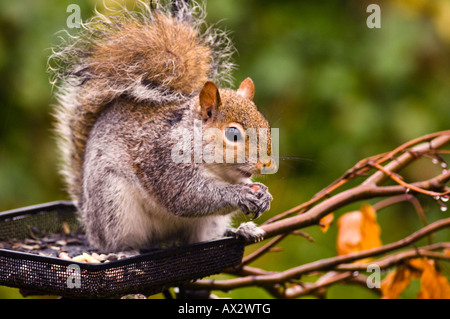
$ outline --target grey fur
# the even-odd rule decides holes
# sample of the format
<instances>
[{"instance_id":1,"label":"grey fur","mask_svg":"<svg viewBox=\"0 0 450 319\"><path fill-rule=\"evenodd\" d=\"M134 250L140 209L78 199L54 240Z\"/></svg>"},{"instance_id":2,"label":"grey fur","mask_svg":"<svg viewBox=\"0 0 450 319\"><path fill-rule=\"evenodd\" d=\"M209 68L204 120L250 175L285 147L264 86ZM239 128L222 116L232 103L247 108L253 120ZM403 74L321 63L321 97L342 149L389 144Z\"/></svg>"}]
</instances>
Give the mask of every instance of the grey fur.
<instances>
[{"instance_id":1,"label":"grey fur","mask_svg":"<svg viewBox=\"0 0 450 319\"><path fill-rule=\"evenodd\" d=\"M98 119L91 131L87 146L83 174L83 188L80 205L83 223L90 241L95 246L111 251L146 248L159 244L177 242L190 243L222 237L227 231L232 213L241 210L252 217L256 217L269 208L272 197L265 186L259 183L240 183L232 184L208 172L207 163L173 163L170 151L176 142L170 138L169 132L177 128L192 128L197 115L193 109L193 100L186 103L183 116L174 124L166 119L173 114L169 106L166 110L158 108L153 112L148 112L153 106L124 107L123 103L130 103L119 99L106 109ZM252 238L257 239L263 234L254 227L247 227L233 233L246 239ZM260 186L258 192L254 192L250 187L255 184Z\"/></svg>"}]
</instances>

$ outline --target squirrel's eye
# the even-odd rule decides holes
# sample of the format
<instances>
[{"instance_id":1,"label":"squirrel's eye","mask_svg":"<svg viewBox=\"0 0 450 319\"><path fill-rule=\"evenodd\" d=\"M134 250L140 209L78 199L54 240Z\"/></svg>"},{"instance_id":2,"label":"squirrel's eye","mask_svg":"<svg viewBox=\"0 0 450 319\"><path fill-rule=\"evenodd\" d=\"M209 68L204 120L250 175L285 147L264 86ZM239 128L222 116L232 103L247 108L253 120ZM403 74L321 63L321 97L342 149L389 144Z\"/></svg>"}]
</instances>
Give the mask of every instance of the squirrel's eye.
<instances>
[{"instance_id":1,"label":"squirrel's eye","mask_svg":"<svg viewBox=\"0 0 450 319\"><path fill-rule=\"evenodd\" d=\"M238 142L243 140L241 133L236 127L227 127L225 133L226 138L230 141L233 142Z\"/></svg>"}]
</instances>

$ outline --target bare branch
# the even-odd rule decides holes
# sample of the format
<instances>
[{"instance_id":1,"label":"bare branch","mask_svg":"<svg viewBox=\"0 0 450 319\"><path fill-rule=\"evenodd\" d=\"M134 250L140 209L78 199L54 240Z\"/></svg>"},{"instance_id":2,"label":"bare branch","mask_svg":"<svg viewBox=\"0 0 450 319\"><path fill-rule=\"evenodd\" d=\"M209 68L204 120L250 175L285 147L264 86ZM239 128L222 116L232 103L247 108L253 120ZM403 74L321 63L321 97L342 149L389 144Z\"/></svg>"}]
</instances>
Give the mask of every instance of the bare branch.
<instances>
[{"instance_id":1,"label":"bare branch","mask_svg":"<svg viewBox=\"0 0 450 319\"><path fill-rule=\"evenodd\" d=\"M434 252L428 247L426 246L401 252L387 256L378 260L365 263L341 264L335 267L335 269L340 270L365 271L369 265L374 264L378 265L382 269L388 268L400 263L402 261L408 259L420 257L426 257L436 259L446 260L450 260L450 256L443 253ZM439 248L450 248L450 243L439 243Z\"/></svg>"},{"instance_id":2,"label":"bare branch","mask_svg":"<svg viewBox=\"0 0 450 319\"><path fill-rule=\"evenodd\" d=\"M424 143L412 148L410 152L404 153L384 167L387 171L394 172L398 171L403 168L416 158L414 154L422 153L443 147L445 145L450 143L450 130L446 130L448 131L439 132L427 135L404 144L394 150L388 154L387 158L393 158L397 154L406 150L407 148L422 142L431 141L428 143ZM389 177L382 172L377 172L367 179L363 184L374 184L379 185Z\"/></svg>"},{"instance_id":3,"label":"bare branch","mask_svg":"<svg viewBox=\"0 0 450 319\"><path fill-rule=\"evenodd\" d=\"M317 224L322 217L336 210L349 204L363 200L379 197L384 197L405 194L408 189L401 185L387 186L379 186L366 184L362 184L351 189L342 192L318 204L305 213L297 216L284 219L268 224L260 226L266 233L265 239L286 232L290 232L297 229ZM416 188L425 190L444 191L435 194L444 195L448 193L448 189L445 188L445 184L450 180L450 170L445 172L431 179L425 181L409 184Z\"/></svg>"},{"instance_id":4,"label":"bare branch","mask_svg":"<svg viewBox=\"0 0 450 319\"><path fill-rule=\"evenodd\" d=\"M410 245L416 241L431 233L450 226L450 218L446 218L435 222L419 230L402 240L379 247L352 254L338 256L324 259L292 268L286 271L254 276L248 276L226 280L201 280L189 285L189 289L201 289L222 290L226 291L236 288L251 286L270 286L278 283L287 282L293 279L300 278L301 275L317 271L334 269L337 265L356 261L364 258L376 256L385 253Z\"/></svg>"}]
</instances>

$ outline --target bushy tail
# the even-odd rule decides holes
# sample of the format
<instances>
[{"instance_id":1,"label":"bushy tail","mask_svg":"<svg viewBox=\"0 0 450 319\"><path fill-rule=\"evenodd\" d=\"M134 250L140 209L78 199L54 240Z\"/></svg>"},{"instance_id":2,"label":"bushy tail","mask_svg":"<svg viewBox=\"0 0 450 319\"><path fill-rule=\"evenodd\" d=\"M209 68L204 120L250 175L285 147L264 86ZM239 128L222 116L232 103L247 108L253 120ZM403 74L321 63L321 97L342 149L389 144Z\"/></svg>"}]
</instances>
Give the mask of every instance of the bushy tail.
<instances>
[{"instance_id":1,"label":"bushy tail","mask_svg":"<svg viewBox=\"0 0 450 319\"><path fill-rule=\"evenodd\" d=\"M205 27L204 5L181 0L175 2L159 3L154 7L152 3L138 2L138 10L132 11L122 8L109 15L104 15L97 12L93 18L82 25L82 30L77 36L68 36L59 47L55 48L50 59L49 68L53 76L51 80L58 88L58 105L55 113L59 144L63 162L62 172L68 186L68 192L77 204L81 191L82 169L85 148L89 132L104 107L113 100L121 96L160 105L171 103L181 103L199 92L206 81L212 80L222 86L231 83L231 71L233 66L231 59L234 49L226 33L213 27Z\"/></svg>"}]
</instances>

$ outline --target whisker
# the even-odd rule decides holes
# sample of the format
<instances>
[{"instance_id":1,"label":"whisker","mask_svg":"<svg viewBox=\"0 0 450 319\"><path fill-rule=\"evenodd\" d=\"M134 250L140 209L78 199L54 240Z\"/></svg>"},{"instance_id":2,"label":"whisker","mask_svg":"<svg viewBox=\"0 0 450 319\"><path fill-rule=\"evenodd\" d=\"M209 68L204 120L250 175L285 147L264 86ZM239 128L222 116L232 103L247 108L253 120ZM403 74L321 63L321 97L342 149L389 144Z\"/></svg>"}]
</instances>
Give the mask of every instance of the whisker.
<instances>
[{"instance_id":1,"label":"whisker","mask_svg":"<svg viewBox=\"0 0 450 319\"><path fill-rule=\"evenodd\" d=\"M313 162L316 160L309 158L300 157L292 156L279 156L280 161L281 160L288 161L296 161L309 162Z\"/></svg>"}]
</instances>

